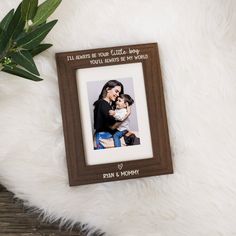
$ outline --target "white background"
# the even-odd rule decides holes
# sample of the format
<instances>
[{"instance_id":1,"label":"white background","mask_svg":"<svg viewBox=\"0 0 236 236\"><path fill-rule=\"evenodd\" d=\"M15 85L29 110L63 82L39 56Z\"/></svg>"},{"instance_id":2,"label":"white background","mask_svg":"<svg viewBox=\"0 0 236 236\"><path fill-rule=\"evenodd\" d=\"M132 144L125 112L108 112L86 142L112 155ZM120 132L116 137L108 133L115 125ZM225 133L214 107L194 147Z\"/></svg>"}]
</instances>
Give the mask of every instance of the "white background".
<instances>
[{"instance_id":1,"label":"white background","mask_svg":"<svg viewBox=\"0 0 236 236\"><path fill-rule=\"evenodd\" d=\"M63 219L73 223L80 222L89 226L102 229L109 236L235 236L236 232L236 99L236 0L230 0L108 0L63 0L61 5L50 19L59 19L57 24L45 39L44 43L52 43L53 47L39 56L35 57L36 63L44 81L36 83L0 72L0 182L6 186L28 205L41 209L51 220ZM143 43L158 42L171 144L175 174L147 178L75 187L69 188L68 182L60 103L55 58L55 52L60 52ZM21 0L0 1L1 17L18 4Z\"/></svg>"}]
</instances>

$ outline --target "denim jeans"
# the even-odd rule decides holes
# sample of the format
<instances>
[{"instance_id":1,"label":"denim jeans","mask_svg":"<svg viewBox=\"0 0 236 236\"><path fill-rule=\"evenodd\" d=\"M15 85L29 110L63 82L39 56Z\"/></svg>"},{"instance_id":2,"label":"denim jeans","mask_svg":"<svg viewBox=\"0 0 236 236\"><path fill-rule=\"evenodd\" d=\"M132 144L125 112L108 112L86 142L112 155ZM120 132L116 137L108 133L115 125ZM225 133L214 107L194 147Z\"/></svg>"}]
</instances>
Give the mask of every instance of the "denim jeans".
<instances>
[{"instance_id":1,"label":"denim jeans","mask_svg":"<svg viewBox=\"0 0 236 236\"><path fill-rule=\"evenodd\" d=\"M113 137L112 134L111 134L108 132L99 132L95 134L96 144L96 149L103 149L105 148L100 141L100 139L108 139Z\"/></svg>"},{"instance_id":2,"label":"denim jeans","mask_svg":"<svg viewBox=\"0 0 236 236\"><path fill-rule=\"evenodd\" d=\"M124 131L119 131L115 132L114 136L113 134L114 146L117 147L121 147L121 140L120 142L121 137L123 137L127 132L127 130L122 130Z\"/></svg>"}]
</instances>

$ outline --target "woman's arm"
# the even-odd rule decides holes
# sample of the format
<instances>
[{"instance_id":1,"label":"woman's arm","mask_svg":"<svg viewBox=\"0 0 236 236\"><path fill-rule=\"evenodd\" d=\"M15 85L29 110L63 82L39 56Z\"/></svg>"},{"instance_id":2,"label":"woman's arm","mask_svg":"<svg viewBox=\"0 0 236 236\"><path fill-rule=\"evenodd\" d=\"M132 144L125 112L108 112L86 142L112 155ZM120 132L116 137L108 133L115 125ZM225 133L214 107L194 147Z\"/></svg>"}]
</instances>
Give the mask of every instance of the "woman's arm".
<instances>
[{"instance_id":1,"label":"woman's arm","mask_svg":"<svg viewBox=\"0 0 236 236\"><path fill-rule=\"evenodd\" d=\"M121 124L123 122L116 122L114 125L110 126L110 129L114 130L118 128Z\"/></svg>"},{"instance_id":2,"label":"woman's arm","mask_svg":"<svg viewBox=\"0 0 236 236\"><path fill-rule=\"evenodd\" d=\"M111 111L111 107L107 102L103 102L103 103L100 109L102 109L99 111L101 111L103 119L104 119L103 122L107 124L109 126L115 124L116 122L115 118L111 115L108 113Z\"/></svg>"},{"instance_id":3,"label":"woman's arm","mask_svg":"<svg viewBox=\"0 0 236 236\"><path fill-rule=\"evenodd\" d=\"M109 110L109 115L114 117L116 113L114 110Z\"/></svg>"},{"instance_id":4,"label":"woman's arm","mask_svg":"<svg viewBox=\"0 0 236 236\"><path fill-rule=\"evenodd\" d=\"M127 108L126 106L127 112L125 116L124 115L123 121L128 118L131 113L131 108L127 102L126 104Z\"/></svg>"},{"instance_id":5,"label":"woman's arm","mask_svg":"<svg viewBox=\"0 0 236 236\"><path fill-rule=\"evenodd\" d=\"M131 113L131 108L127 102L126 106L127 104L127 112L125 116L123 117L122 121L117 122L113 125L109 127L114 130L115 129L116 129L120 126L122 122L128 118Z\"/></svg>"}]
</instances>

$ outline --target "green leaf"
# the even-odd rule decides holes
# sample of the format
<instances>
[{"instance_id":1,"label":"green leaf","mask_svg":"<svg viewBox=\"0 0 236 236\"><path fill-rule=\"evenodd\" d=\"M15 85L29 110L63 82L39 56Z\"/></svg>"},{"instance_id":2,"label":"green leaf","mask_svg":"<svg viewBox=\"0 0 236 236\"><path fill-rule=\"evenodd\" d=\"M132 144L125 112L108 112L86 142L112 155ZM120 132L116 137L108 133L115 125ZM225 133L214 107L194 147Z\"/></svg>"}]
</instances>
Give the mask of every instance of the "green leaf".
<instances>
[{"instance_id":1,"label":"green leaf","mask_svg":"<svg viewBox=\"0 0 236 236\"><path fill-rule=\"evenodd\" d=\"M23 31L24 26L24 22L22 21L21 14L21 4L20 4L14 14L11 18L11 19L4 31L1 33L0 38L0 60L4 57L7 51L9 46L11 43L11 39L13 38L21 32Z\"/></svg>"},{"instance_id":2,"label":"green leaf","mask_svg":"<svg viewBox=\"0 0 236 236\"><path fill-rule=\"evenodd\" d=\"M42 25L35 30L31 32L30 32L24 37L20 39L16 42L18 47L20 47L26 49L32 49L40 44L42 40L43 40L53 27L56 24L57 20L53 20L55 21L52 21L43 25Z\"/></svg>"},{"instance_id":3,"label":"green leaf","mask_svg":"<svg viewBox=\"0 0 236 236\"><path fill-rule=\"evenodd\" d=\"M18 18L18 12L16 11L14 15L14 8L5 16L1 22L1 26L5 28L4 29L1 33L0 36L0 60L5 56L7 48L10 42L9 42L14 30L13 23L14 18ZM19 21L19 19L16 20ZM13 10L13 13L10 12L12 12ZM12 13L13 15L11 15ZM18 8L19 10L19 7Z\"/></svg>"},{"instance_id":4,"label":"green leaf","mask_svg":"<svg viewBox=\"0 0 236 236\"><path fill-rule=\"evenodd\" d=\"M6 30L10 22L11 21L14 14L14 9L12 9L12 10L8 12L8 13L2 20L0 24L0 27L3 31Z\"/></svg>"},{"instance_id":5,"label":"green leaf","mask_svg":"<svg viewBox=\"0 0 236 236\"><path fill-rule=\"evenodd\" d=\"M11 55L11 57L12 61L19 65L23 67L30 72L34 74L39 75L39 73L35 64L33 60L33 58L29 51L20 51Z\"/></svg>"},{"instance_id":6,"label":"green leaf","mask_svg":"<svg viewBox=\"0 0 236 236\"><path fill-rule=\"evenodd\" d=\"M39 45L31 50L30 51L30 52L33 57L37 55L46 50L52 46L52 44L39 44Z\"/></svg>"},{"instance_id":7,"label":"green leaf","mask_svg":"<svg viewBox=\"0 0 236 236\"><path fill-rule=\"evenodd\" d=\"M48 17L52 14L61 2L61 0L47 0L41 4L38 8L35 16L33 20L33 24L36 25L38 25L46 21Z\"/></svg>"},{"instance_id":8,"label":"green leaf","mask_svg":"<svg viewBox=\"0 0 236 236\"><path fill-rule=\"evenodd\" d=\"M9 39L8 35L6 31L2 31L2 33L0 35L0 62L4 56L5 57L9 43Z\"/></svg>"},{"instance_id":9,"label":"green leaf","mask_svg":"<svg viewBox=\"0 0 236 236\"><path fill-rule=\"evenodd\" d=\"M6 66L5 64L4 69L1 70L7 73L19 76L30 80L37 81L41 81L42 79L22 69L15 66L7 65Z\"/></svg>"},{"instance_id":10,"label":"green leaf","mask_svg":"<svg viewBox=\"0 0 236 236\"><path fill-rule=\"evenodd\" d=\"M9 41L12 37L13 39L17 36L22 32L24 31L24 27L25 23L21 15L21 3L20 3L13 16L11 22L10 22L6 31L7 31L7 36Z\"/></svg>"},{"instance_id":11,"label":"green leaf","mask_svg":"<svg viewBox=\"0 0 236 236\"><path fill-rule=\"evenodd\" d=\"M24 37L28 34L24 31L25 32L21 32L18 36L15 37L14 42L15 42Z\"/></svg>"},{"instance_id":12,"label":"green leaf","mask_svg":"<svg viewBox=\"0 0 236 236\"><path fill-rule=\"evenodd\" d=\"M32 19L33 19L34 15L35 16L37 9L38 4L38 0L23 0L22 3L21 11L22 17L25 21L26 22L27 22Z\"/></svg>"}]
</instances>

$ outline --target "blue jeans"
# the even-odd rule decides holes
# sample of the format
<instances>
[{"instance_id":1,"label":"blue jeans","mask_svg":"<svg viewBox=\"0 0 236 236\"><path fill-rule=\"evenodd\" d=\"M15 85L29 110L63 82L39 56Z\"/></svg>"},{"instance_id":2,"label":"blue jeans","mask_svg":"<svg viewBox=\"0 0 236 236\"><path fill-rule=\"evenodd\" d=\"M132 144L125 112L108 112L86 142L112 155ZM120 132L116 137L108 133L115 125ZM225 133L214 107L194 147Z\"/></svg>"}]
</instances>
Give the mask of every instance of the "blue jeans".
<instances>
[{"instance_id":1,"label":"blue jeans","mask_svg":"<svg viewBox=\"0 0 236 236\"><path fill-rule=\"evenodd\" d=\"M102 139L108 139L113 137L112 134L111 134L108 132L97 132L99 133L95 133L96 147L95 149L105 149L105 148L100 141Z\"/></svg>"},{"instance_id":2,"label":"blue jeans","mask_svg":"<svg viewBox=\"0 0 236 236\"><path fill-rule=\"evenodd\" d=\"M113 136L114 144L115 147L121 147L121 140L120 142L121 137L123 137L127 132L127 130L122 130L124 131L119 131L115 132Z\"/></svg>"}]
</instances>

